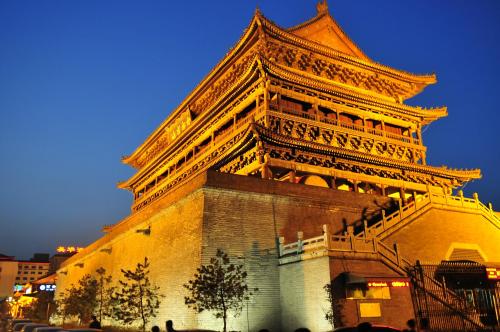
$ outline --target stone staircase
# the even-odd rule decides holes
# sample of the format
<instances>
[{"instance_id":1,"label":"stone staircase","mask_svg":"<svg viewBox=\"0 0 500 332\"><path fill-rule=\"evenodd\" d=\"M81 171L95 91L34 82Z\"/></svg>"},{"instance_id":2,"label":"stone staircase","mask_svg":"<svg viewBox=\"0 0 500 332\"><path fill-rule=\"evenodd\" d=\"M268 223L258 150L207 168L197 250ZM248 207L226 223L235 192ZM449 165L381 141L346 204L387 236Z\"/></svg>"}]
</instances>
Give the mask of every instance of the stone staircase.
<instances>
[{"instance_id":1,"label":"stone staircase","mask_svg":"<svg viewBox=\"0 0 500 332\"><path fill-rule=\"evenodd\" d=\"M477 194L474 194L474 198L465 198L461 192L458 196L432 193L428 193L415 199L410 203L403 206L399 203L398 210L388 215L382 209L379 218L373 218L369 221L363 220L362 227L358 227L351 235L358 239L367 239L376 244L376 250L384 263L403 273L407 274L412 280L415 306L424 307L423 303L415 303L420 299L426 299L426 308L431 302L431 307L438 308L443 314L449 317L447 321L439 320L440 326L449 325L445 330L451 330L458 325L462 326L461 330L472 331L489 330L481 321L479 314L468 307L464 298L457 295L454 291L447 288L445 284L431 276L427 275L423 270L418 268L419 264L414 264L400 255L397 244L394 245L394 251L381 241L415 220L428 211L433 208L449 209L479 214L483 216L490 222L500 229L500 218L493 210L491 204L487 207L479 201ZM430 323L436 327L438 322Z\"/></svg>"},{"instance_id":2,"label":"stone staircase","mask_svg":"<svg viewBox=\"0 0 500 332\"><path fill-rule=\"evenodd\" d=\"M284 238L280 238L279 251L279 264L287 264L302 260L311 259L328 255L335 252L340 252L365 255L370 254L376 255L385 264L403 275L407 275L411 279L414 304L416 308L423 308L423 298L427 307L431 304L435 312L439 312L442 317L433 317L423 316L429 318L433 327L441 326L435 330L451 331L455 330L466 331L487 331L491 330L482 323L478 314L468 309L466 300L442 283L418 268L418 262L414 263L401 255L399 248L395 243L393 248L385 244L376 236L367 237L357 234L334 235L330 234L327 225L323 225L323 235L307 239L302 239L302 233L298 232L298 241L292 243L284 244ZM416 315L423 313L419 311Z\"/></svg>"},{"instance_id":3,"label":"stone staircase","mask_svg":"<svg viewBox=\"0 0 500 332\"><path fill-rule=\"evenodd\" d=\"M427 193L420 197L416 197L412 202L405 205L399 204L399 209L391 214L387 215L384 209L380 210L380 215L374 217L369 222L365 220L356 222L354 225L356 230L355 235L358 237L376 237L380 239L384 239L398 230L407 225L429 210L434 207L477 213L481 214L497 227L500 229L500 219L493 210L490 203L489 208L479 201L477 194L474 194L474 198L465 198L461 193L457 196L433 193Z\"/></svg>"}]
</instances>

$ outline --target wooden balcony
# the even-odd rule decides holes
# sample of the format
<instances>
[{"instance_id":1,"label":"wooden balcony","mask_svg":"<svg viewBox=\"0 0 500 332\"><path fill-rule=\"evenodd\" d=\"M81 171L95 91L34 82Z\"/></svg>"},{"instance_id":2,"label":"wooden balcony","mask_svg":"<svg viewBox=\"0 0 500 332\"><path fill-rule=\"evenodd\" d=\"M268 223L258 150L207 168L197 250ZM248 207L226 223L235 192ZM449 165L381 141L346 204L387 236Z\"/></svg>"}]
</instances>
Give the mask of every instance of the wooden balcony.
<instances>
[{"instance_id":1,"label":"wooden balcony","mask_svg":"<svg viewBox=\"0 0 500 332\"><path fill-rule=\"evenodd\" d=\"M323 116L313 111L309 112L300 111L291 109L283 108L281 112L282 113L313 121L317 121L328 125L342 128L379 137L384 137L390 140L393 140L409 144L418 145L422 145L418 138L398 134L357 124L344 122L340 121L334 117ZM279 114L280 112L277 104L271 103L270 108L271 112Z\"/></svg>"}]
</instances>

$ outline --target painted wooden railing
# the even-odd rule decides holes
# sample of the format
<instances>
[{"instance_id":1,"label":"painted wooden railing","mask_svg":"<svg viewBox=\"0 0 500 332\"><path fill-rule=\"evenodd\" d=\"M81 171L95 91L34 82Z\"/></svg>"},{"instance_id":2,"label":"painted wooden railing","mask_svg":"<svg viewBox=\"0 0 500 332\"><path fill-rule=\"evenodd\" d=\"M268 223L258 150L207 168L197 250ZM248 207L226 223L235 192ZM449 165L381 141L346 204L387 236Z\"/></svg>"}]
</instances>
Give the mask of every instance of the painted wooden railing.
<instances>
[{"instance_id":1,"label":"painted wooden railing","mask_svg":"<svg viewBox=\"0 0 500 332\"><path fill-rule=\"evenodd\" d=\"M359 132L363 132L378 136L383 136L395 140L411 144L420 145L420 140L417 138L398 134L357 124L344 122L338 120L334 118L317 115L313 113L306 112L295 110L288 108L284 107L281 112L290 115L298 117L309 120L318 121L327 124L348 129ZM275 115L279 115L278 106L271 106L270 109L271 111L275 111Z\"/></svg>"}]
</instances>

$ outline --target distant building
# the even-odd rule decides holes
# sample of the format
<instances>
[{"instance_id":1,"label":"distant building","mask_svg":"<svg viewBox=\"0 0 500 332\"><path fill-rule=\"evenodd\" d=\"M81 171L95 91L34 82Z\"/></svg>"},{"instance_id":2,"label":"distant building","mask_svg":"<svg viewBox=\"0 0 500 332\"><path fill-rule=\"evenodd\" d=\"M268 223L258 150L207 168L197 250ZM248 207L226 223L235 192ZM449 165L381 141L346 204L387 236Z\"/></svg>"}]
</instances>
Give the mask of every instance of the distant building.
<instances>
[{"instance_id":1,"label":"distant building","mask_svg":"<svg viewBox=\"0 0 500 332\"><path fill-rule=\"evenodd\" d=\"M49 269L48 274L50 275L55 273L59 268L62 263L63 262L70 257L75 254L74 252L72 253L57 253L51 257L50 256L49 263Z\"/></svg>"},{"instance_id":2,"label":"distant building","mask_svg":"<svg viewBox=\"0 0 500 332\"><path fill-rule=\"evenodd\" d=\"M0 253L0 301L5 298L11 296L13 292L13 286L15 282L17 276L18 266L18 262L16 261L14 256L7 256Z\"/></svg>"},{"instance_id":3,"label":"distant building","mask_svg":"<svg viewBox=\"0 0 500 332\"><path fill-rule=\"evenodd\" d=\"M49 272L49 254L35 253L31 259L27 261L22 260L18 261L18 268L17 275L15 279L15 284L23 284L34 281L41 278L46 276Z\"/></svg>"},{"instance_id":4,"label":"distant building","mask_svg":"<svg viewBox=\"0 0 500 332\"><path fill-rule=\"evenodd\" d=\"M32 282L46 276L49 274L49 254L45 253L35 253L30 260L16 260L14 256L7 256L0 253L0 300L13 295L15 285L20 285Z\"/></svg>"}]
</instances>

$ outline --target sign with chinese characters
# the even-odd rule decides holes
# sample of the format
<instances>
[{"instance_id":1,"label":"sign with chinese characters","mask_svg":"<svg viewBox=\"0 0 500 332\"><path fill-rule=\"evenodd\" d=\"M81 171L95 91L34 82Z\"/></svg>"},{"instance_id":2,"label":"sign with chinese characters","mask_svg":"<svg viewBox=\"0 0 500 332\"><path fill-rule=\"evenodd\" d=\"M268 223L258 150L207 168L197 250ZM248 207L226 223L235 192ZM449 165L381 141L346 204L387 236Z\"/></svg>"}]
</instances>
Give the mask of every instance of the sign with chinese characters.
<instances>
[{"instance_id":1,"label":"sign with chinese characters","mask_svg":"<svg viewBox=\"0 0 500 332\"><path fill-rule=\"evenodd\" d=\"M392 280L388 281L370 281L367 283L368 287L392 287L396 288L405 287L409 287L409 282L405 280Z\"/></svg>"},{"instance_id":2,"label":"sign with chinese characters","mask_svg":"<svg viewBox=\"0 0 500 332\"><path fill-rule=\"evenodd\" d=\"M41 291L51 291L49 292L55 291L56 287L56 285L52 284L41 284L43 285L39 285L38 289Z\"/></svg>"},{"instance_id":3,"label":"sign with chinese characters","mask_svg":"<svg viewBox=\"0 0 500 332\"><path fill-rule=\"evenodd\" d=\"M64 247L66 246L60 246L56 248L57 253L76 253L81 251L85 248L81 247L71 246Z\"/></svg>"},{"instance_id":4,"label":"sign with chinese characters","mask_svg":"<svg viewBox=\"0 0 500 332\"><path fill-rule=\"evenodd\" d=\"M486 268L487 279L492 280L500 280L500 268Z\"/></svg>"}]
</instances>

